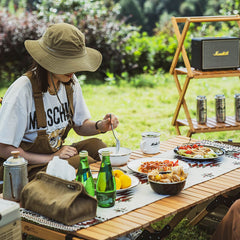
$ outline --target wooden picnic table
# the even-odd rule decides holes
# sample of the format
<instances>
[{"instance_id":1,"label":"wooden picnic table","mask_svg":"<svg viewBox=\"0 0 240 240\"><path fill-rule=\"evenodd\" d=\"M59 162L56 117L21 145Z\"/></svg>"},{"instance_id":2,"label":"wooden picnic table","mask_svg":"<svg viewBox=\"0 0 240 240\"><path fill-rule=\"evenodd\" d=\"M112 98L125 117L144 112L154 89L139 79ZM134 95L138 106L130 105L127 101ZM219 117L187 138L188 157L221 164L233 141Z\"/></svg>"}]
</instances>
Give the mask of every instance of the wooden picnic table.
<instances>
[{"instance_id":1,"label":"wooden picnic table","mask_svg":"<svg viewBox=\"0 0 240 240\"><path fill-rule=\"evenodd\" d=\"M68 233L62 233L22 220L22 232L31 235L47 240L82 239L98 240L113 239L122 236L139 229L149 229L150 225L167 217L175 214L174 218L168 227L173 228L180 220L184 218L187 213L194 207L211 199L214 199L218 196L220 196L240 187L240 168L232 171L210 180L193 186L186 189L174 196L170 196L132 211L99 224L67 234ZM160 153L173 149L177 146L189 141L189 137L178 136L169 140L161 142L160 147ZM137 150L132 152L130 159L132 161L139 158L153 156L144 154L139 150ZM99 163L90 166L94 169L99 170ZM191 142L195 142L196 140L191 139Z\"/></svg>"}]
</instances>

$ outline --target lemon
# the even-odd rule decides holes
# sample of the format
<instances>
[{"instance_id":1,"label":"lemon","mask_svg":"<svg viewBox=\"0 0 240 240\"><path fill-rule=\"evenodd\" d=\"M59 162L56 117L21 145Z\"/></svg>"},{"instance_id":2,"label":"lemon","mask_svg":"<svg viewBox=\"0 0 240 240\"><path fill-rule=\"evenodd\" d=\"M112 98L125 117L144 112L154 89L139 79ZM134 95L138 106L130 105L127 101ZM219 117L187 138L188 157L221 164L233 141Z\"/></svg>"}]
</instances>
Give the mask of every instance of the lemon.
<instances>
[{"instance_id":1,"label":"lemon","mask_svg":"<svg viewBox=\"0 0 240 240\"><path fill-rule=\"evenodd\" d=\"M122 175L124 174L124 172L118 169L113 171L114 176L118 178Z\"/></svg>"},{"instance_id":2,"label":"lemon","mask_svg":"<svg viewBox=\"0 0 240 240\"><path fill-rule=\"evenodd\" d=\"M128 175L122 174L119 178L121 182L121 188L123 189L127 188L131 186L131 179Z\"/></svg>"},{"instance_id":3,"label":"lemon","mask_svg":"<svg viewBox=\"0 0 240 240\"><path fill-rule=\"evenodd\" d=\"M116 186L116 190L122 189L121 188L121 180L117 177L115 177Z\"/></svg>"}]
</instances>

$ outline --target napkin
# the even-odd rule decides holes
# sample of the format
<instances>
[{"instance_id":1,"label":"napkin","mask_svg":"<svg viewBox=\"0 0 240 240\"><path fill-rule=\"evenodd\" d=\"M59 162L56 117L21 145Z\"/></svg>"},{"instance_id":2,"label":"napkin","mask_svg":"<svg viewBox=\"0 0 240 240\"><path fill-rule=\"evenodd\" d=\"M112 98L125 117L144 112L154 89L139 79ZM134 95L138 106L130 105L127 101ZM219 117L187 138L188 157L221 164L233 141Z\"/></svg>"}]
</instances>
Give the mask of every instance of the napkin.
<instances>
[{"instance_id":1,"label":"napkin","mask_svg":"<svg viewBox=\"0 0 240 240\"><path fill-rule=\"evenodd\" d=\"M47 174L64 179L70 181L75 180L76 178L76 173L75 168L70 165L67 160L64 160L58 157L59 156L54 156L52 160L48 163L46 171Z\"/></svg>"}]
</instances>

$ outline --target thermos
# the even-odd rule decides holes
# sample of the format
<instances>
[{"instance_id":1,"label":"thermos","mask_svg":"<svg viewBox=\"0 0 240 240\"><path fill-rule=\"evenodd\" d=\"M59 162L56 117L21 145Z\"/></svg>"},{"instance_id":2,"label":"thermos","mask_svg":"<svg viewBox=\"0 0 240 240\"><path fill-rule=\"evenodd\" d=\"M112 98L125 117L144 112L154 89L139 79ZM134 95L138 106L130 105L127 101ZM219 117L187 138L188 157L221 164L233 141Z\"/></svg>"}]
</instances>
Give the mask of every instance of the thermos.
<instances>
[{"instance_id":1,"label":"thermos","mask_svg":"<svg viewBox=\"0 0 240 240\"><path fill-rule=\"evenodd\" d=\"M21 192L23 188L28 182L27 162L24 158L20 157L19 156L19 151L13 151L11 152L12 156L7 159L3 164L4 168L3 179L3 198L7 200L18 201L20 201L20 198Z\"/></svg>"}]
</instances>

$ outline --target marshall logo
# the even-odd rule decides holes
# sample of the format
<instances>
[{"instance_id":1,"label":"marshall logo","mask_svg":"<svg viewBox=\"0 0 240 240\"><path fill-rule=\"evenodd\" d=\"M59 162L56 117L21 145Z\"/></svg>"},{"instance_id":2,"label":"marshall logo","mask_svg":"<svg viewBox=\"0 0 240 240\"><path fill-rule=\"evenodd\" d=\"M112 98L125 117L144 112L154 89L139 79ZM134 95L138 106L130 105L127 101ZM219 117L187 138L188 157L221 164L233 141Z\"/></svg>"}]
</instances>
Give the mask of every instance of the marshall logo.
<instances>
[{"instance_id":1,"label":"marshall logo","mask_svg":"<svg viewBox=\"0 0 240 240\"><path fill-rule=\"evenodd\" d=\"M229 51L225 51L221 52L217 51L212 55L215 56L228 56L229 55Z\"/></svg>"}]
</instances>

